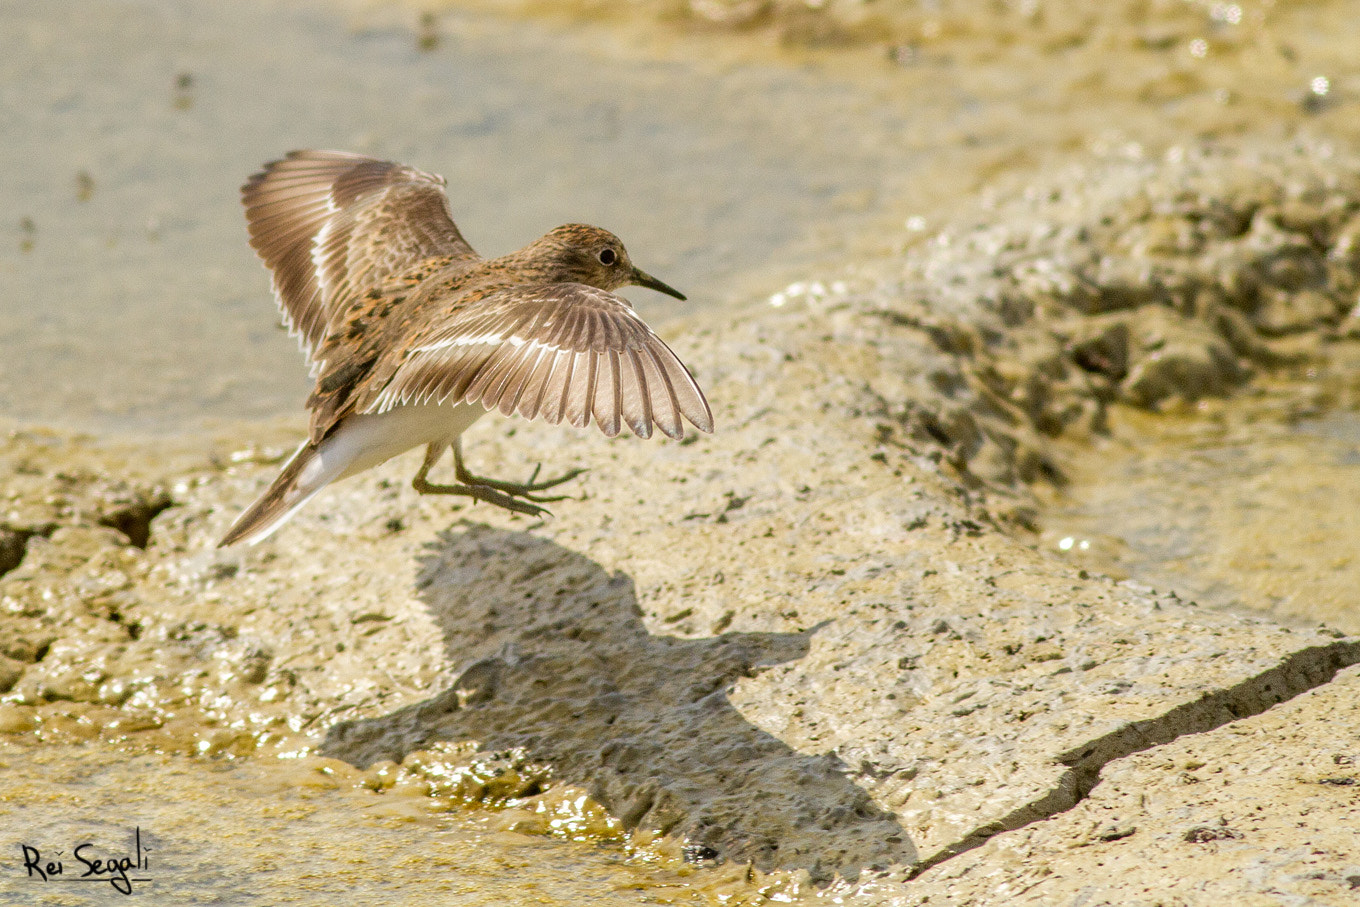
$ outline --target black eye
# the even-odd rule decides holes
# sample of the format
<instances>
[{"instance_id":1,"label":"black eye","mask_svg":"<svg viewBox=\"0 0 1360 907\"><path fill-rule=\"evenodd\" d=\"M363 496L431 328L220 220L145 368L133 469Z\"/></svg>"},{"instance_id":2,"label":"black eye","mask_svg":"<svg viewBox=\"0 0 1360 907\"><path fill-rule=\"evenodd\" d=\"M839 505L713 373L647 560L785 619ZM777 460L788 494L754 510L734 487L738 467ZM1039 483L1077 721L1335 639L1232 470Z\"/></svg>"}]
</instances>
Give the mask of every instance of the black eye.
<instances>
[{"instance_id":1,"label":"black eye","mask_svg":"<svg viewBox=\"0 0 1360 907\"><path fill-rule=\"evenodd\" d=\"M617 259L615 251L611 248L605 246L598 254L598 258L601 263L607 266L613 265Z\"/></svg>"}]
</instances>

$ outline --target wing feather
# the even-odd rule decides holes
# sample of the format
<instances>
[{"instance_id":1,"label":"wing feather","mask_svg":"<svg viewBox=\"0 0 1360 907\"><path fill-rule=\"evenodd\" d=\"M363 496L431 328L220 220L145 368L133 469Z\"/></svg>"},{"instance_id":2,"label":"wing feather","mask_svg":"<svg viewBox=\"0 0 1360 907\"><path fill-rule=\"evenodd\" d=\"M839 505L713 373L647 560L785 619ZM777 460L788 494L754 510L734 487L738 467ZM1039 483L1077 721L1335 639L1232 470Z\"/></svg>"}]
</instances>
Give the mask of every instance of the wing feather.
<instances>
[{"instance_id":1,"label":"wing feather","mask_svg":"<svg viewBox=\"0 0 1360 907\"><path fill-rule=\"evenodd\" d=\"M661 343L658 348L652 348L659 363L666 373L667 384L674 395L679 409L685 418L702 431L710 433L714 430L711 411L703 393L686 367L665 344Z\"/></svg>"},{"instance_id":2,"label":"wing feather","mask_svg":"<svg viewBox=\"0 0 1360 907\"><path fill-rule=\"evenodd\" d=\"M466 394L468 387L478 376L479 370L485 363L489 354L488 349L479 347L466 350L454 363L453 368L446 370L433 365L429 365L432 393L411 395L412 402L429 400L462 399Z\"/></svg>"},{"instance_id":3,"label":"wing feather","mask_svg":"<svg viewBox=\"0 0 1360 907\"><path fill-rule=\"evenodd\" d=\"M440 177L392 162L342 152L294 151L250 177L241 189L252 247L273 274L273 288L286 324L296 335L316 374L324 364L317 355L328 330L354 301L381 281L437 255L459 260L478 258L452 221Z\"/></svg>"},{"instance_id":4,"label":"wing feather","mask_svg":"<svg viewBox=\"0 0 1360 907\"><path fill-rule=\"evenodd\" d=\"M622 367L621 382L621 412L624 419L635 434L643 438L650 438L652 431L652 419L651 402L648 393L647 381L637 348L628 348L620 355L620 363Z\"/></svg>"},{"instance_id":5,"label":"wing feather","mask_svg":"<svg viewBox=\"0 0 1360 907\"><path fill-rule=\"evenodd\" d=\"M604 434L615 437L625 425L639 437L650 437L655 426L672 438L683 437L683 418L706 431L712 431L711 411L693 377L670 349L619 296L581 283L512 286L471 301L456 299L424 328L418 328L382 381L366 390L367 396L356 403L359 412L384 412L398 405L450 401L481 403L486 409L583 427L593 419Z\"/></svg>"},{"instance_id":6,"label":"wing feather","mask_svg":"<svg viewBox=\"0 0 1360 907\"><path fill-rule=\"evenodd\" d=\"M674 392L665 377L664 371L657 358L657 354L651 348L644 348L639 354L646 374L648 387L652 395L651 402L652 418L656 425L670 438L678 439L683 437L684 430Z\"/></svg>"},{"instance_id":7,"label":"wing feather","mask_svg":"<svg viewBox=\"0 0 1360 907\"><path fill-rule=\"evenodd\" d=\"M589 422L594 402L597 384L597 375L600 363L599 356L587 351L576 353L578 379L568 389L567 409L570 417L570 423L573 427L584 428Z\"/></svg>"},{"instance_id":8,"label":"wing feather","mask_svg":"<svg viewBox=\"0 0 1360 907\"><path fill-rule=\"evenodd\" d=\"M500 387L508 371L515 361L517 350L504 339L511 334L502 334L499 341L486 340L477 346L485 351L485 361L463 394L464 401L471 403L480 400L485 403L488 409L494 407Z\"/></svg>"},{"instance_id":9,"label":"wing feather","mask_svg":"<svg viewBox=\"0 0 1360 907\"><path fill-rule=\"evenodd\" d=\"M517 350L501 348L496 351L494 363L486 370L487 378L483 390L477 396L488 410L499 408L508 389L514 379L516 371L522 360Z\"/></svg>"},{"instance_id":10,"label":"wing feather","mask_svg":"<svg viewBox=\"0 0 1360 907\"><path fill-rule=\"evenodd\" d=\"M557 352L552 372L544 391L545 397L543 413L545 420L551 424L559 424L567 412L567 400L572 384L573 369L578 355L569 349L562 349Z\"/></svg>"},{"instance_id":11,"label":"wing feather","mask_svg":"<svg viewBox=\"0 0 1360 907\"><path fill-rule=\"evenodd\" d=\"M620 432L619 375L618 350L608 349L596 357L599 370L594 391L592 413L598 426L607 437L614 437Z\"/></svg>"},{"instance_id":12,"label":"wing feather","mask_svg":"<svg viewBox=\"0 0 1360 907\"><path fill-rule=\"evenodd\" d=\"M523 417L532 420L538 416L545 387L558 351L550 346L542 345L531 364L527 363L520 383L510 407L511 413L516 411ZM502 406L502 413L510 415Z\"/></svg>"}]
</instances>

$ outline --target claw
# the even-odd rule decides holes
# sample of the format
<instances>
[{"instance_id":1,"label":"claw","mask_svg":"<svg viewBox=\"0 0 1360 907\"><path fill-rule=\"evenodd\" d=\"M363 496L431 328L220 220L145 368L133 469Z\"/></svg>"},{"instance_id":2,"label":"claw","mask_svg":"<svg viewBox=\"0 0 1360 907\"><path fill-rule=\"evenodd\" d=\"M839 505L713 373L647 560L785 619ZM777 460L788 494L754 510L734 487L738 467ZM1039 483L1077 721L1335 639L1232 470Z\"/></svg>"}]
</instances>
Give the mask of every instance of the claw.
<instances>
[{"instance_id":1,"label":"claw","mask_svg":"<svg viewBox=\"0 0 1360 907\"><path fill-rule=\"evenodd\" d=\"M517 483L490 479L472 474L463 464L460 444L453 444L455 464L455 474L460 484L440 485L427 482L427 472L442 450L429 449L425 462L411 484L420 494L450 494L467 496L515 512L531 516L550 515L548 509L536 505L567 499L566 495L545 496L536 493L558 486L580 475L587 470L576 468L559 477L541 482L537 481L543 464L537 464L527 482Z\"/></svg>"},{"instance_id":2,"label":"claw","mask_svg":"<svg viewBox=\"0 0 1360 907\"><path fill-rule=\"evenodd\" d=\"M515 512L531 516L551 515L549 511L533 502L546 503L561 498L537 498L524 496L528 499L522 499L486 486L476 485L441 485L427 482L422 476L417 476L412 485L420 494L446 494L466 496Z\"/></svg>"},{"instance_id":3,"label":"claw","mask_svg":"<svg viewBox=\"0 0 1360 907\"><path fill-rule=\"evenodd\" d=\"M549 489L564 483L583 473L584 469L573 469L561 476L540 482L536 481L542 469L542 463L537 464L527 482L517 483L477 476L468 470L462 460L460 445L454 445L455 474L459 482L472 486L483 486L495 489L517 497L531 497L532 493Z\"/></svg>"}]
</instances>

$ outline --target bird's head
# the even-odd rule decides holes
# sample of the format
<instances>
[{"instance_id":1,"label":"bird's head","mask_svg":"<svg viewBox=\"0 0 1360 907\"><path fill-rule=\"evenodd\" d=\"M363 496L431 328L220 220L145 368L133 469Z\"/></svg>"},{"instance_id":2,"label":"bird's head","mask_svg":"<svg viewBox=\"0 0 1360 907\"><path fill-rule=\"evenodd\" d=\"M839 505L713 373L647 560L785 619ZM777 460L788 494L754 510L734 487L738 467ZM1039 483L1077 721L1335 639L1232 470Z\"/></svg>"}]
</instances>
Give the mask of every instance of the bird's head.
<instances>
[{"instance_id":1,"label":"bird's head","mask_svg":"<svg viewBox=\"0 0 1360 907\"><path fill-rule=\"evenodd\" d=\"M579 283L609 291L628 285L638 285L661 292L681 300L687 299L683 294L634 266L620 239L607 230L583 224L568 224L555 228L531 246L539 261L546 263L552 273L546 276L555 281Z\"/></svg>"}]
</instances>

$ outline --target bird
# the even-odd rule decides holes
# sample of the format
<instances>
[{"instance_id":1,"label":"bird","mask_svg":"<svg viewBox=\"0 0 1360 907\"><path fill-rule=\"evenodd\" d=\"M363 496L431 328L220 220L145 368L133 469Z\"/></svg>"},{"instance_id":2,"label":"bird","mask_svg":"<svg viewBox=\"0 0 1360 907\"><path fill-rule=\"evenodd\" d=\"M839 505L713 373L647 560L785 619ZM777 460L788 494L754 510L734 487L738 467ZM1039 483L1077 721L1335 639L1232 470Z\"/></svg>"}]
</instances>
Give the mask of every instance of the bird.
<instances>
[{"instance_id":1,"label":"bird","mask_svg":"<svg viewBox=\"0 0 1360 907\"><path fill-rule=\"evenodd\" d=\"M327 485L424 444L426 457L411 483L420 494L461 495L531 517L548 513L541 504L564 499L543 494L582 473L579 469L538 482L539 466L523 484L476 476L464 464L460 436L488 411L585 428L592 419L605 436L615 437L624 425L641 438L651 437L653 425L673 440L685 437L684 421L711 434L714 420L707 399L689 369L622 297L611 292L626 285L640 285L684 301L685 295L634 266L618 236L585 223L561 225L516 252L487 260L472 250L452 218L443 178L400 163L342 151L297 150L266 164L241 187L250 244L272 275L272 286L284 323L297 337L313 377L308 435L267 490L235 520L218 547L263 541ZM456 483L435 484L428 473L451 448Z\"/></svg>"}]
</instances>

